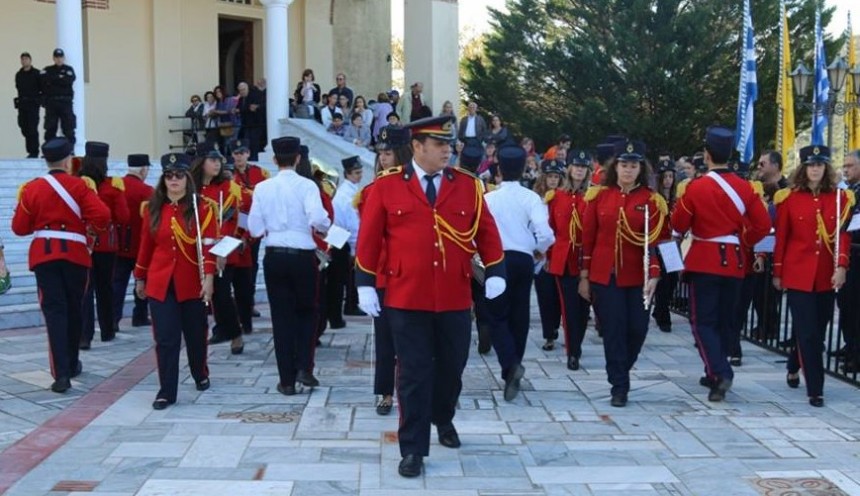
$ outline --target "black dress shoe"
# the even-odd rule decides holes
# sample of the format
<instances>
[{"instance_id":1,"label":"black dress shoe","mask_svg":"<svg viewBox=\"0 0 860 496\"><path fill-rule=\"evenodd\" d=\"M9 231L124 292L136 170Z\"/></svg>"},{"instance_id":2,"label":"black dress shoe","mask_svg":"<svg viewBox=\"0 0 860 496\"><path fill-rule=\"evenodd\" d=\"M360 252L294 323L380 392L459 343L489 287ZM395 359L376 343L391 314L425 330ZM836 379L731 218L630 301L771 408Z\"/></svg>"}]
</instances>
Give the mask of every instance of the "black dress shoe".
<instances>
[{"instance_id":1,"label":"black dress shoe","mask_svg":"<svg viewBox=\"0 0 860 496\"><path fill-rule=\"evenodd\" d=\"M659 330L665 333L670 333L671 331L671 324L658 324L658 328L661 329Z\"/></svg>"},{"instance_id":2,"label":"black dress shoe","mask_svg":"<svg viewBox=\"0 0 860 496\"><path fill-rule=\"evenodd\" d=\"M420 476L423 468L423 461L422 456L418 455L411 454L404 456L399 465L398 472L402 477L413 478Z\"/></svg>"},{"instance_id":3,"label":"black dress shoe","mask_svg":"<svg viewBox=\"0 0 860 496\"><path fill-rule=\"evenodd\" d=\"M381 416L389 415L393 407L393 398L389 397L383 397L379 402L376 407L376 413Z\"/></svg>"},{"instance_id":4,"label":"black dress shoe","mask_svg":"<svg viewBox=\"0 0 860 496\"><path fill-rule=\"evenodd\" d=\"M82 372L82 361L78 360L71 374L71 378L74 378L79 376Z\"/></svg>"},{"instance_id":5,"label":"black dress shoe","mask_svg":"<svg viewBox=\"0 0 860 496\"><path fill-rule=\"evenodd\" d=\"M295 395L296 393L296 389L294 385L289 385L285 386L280 383L277 386L277 391L284 395L289 396Z\"/></svg>"},{"instance_id":6,"label":"black dress shoe","mask_svg":"<svg viewBox=\"0 0 860 496\"><path fill-rule=\"evenodd\" d=\"M525 370L523 366L518 363L512 367L508 373L508 376L505 380L504 397L505 401L513 401L519 393L521 380L524 375Z\"/></svg>"},{"instance_id":7,"label":"black dress shoe","mask_svg":"<svg viewBox=\"0 0 860 496\"><path fill-rule=\"evenodd\" d=\"M792 339L786 339L788 340L779 341L778 343L778 347L783 348L791 348L794 344L794 340Z\"/></svg>"},{"instance_id":8,"label":"black dress shoe","mask_svg":"<svg viewBox=\"0 0 860 496\"><path fill-rule=\"evenodd\" d=\"M137 320L139 319L133 319L132 322L132 327L142 327L151 326L151 320L147 318L148 319Z\"/></svg>"},{"instance_id":9,"label":"black dress shoe","mask_svg":"<svg viewBox=\"0 0 860 496\"><path fill-rule=\"evenodd\" d=\"M736 356L732 357L730 357L729 362L730 365L734 367L738 367L742 366L742 357Z\"/></svg>"},{"instance_id":10,"label":"black dress shoe","mask_svg":"<svg viewBox=\"0 0 860 496\"><path fill-rule=\"evenodd\" d=\"M113 332L109 333L100 335L101 342L108 342L112 341L116 338L116 334Z\"/></svg>"},{"instance_id":11,"label":"black dress shoe","mask_svg":"<svg viewBox=\"0 0 860 496\"><path fill-rule=\"evenodd\" d=\"M71 386L70 379L65 377L60 377L55 380L50 387L53 392L58 393L63 393L72 387Z\"/></svg>"},{"instance_id":12,"label":"black dress shoe","mask_svg":"<svg viewBox=\"0 0 860 496\"><path fill-rule=\"evenodd\" d=\"M611 406L620 408L625 407L628 401L628 397L627 393L616 393L611 395L611 399L610 402Z\"/></svg>"},{"instance_id":13,"label":"black dress shoe","mask_svg":"<svg viewBox=\"0 0 860 496\"><path fill-rule=\"evenodd\" d=\"M170 405L175 403L175 401L170 401L166 399L162 398L157 398L152 404L152 408L155 410L164 410Z\"/></svg>"},{"instance_id":14,"label":"black dress shoe","mask_svg":"<svg viewBox=\"0 0 860 496\"><path fill-rule=\"evenodd\" d=\"M458 434L452 423L447 426L441 427L437 427L439 443L443 446L454 449L459 448L461 444Z\"/></svg>"},{"instance_id":15,"label":"black dress shoe","mask_svg":"<svg viewBox=\"0 0 860 496\"><path fill-rule=\"evenodd\" d=\"M199 391L205 391L209 389L211 385L211 381L207 378L195 383L196 384L196 390Z\"/></svg>"},{"instance_id":16,"label":"black dress shoe","mask_svg":"<svg viewBox=\"0 0 860 496\"><path fill-rule=\"evenodd\" d=\"M251 317L261 317L261 313L257 310L256 309L252 309L251 315L253 316Z\"/></svg>"},{"instance_id":17,"label":"black dress shoe","mask_svg":"<svg viewBox=\"0 0 860 496\"><path fill-rule=\"evenodd\" d=\"M580 362L578 358L574 356L569 356L567 359L567 368L570 370L575 371L580 369Z\"/></svg>"},{"instance_id":18,"label":"black dress shoe","mask_svg":"<svg viewBox=\"0 0 860 496\"><path fill-rule=\"evenodd\" d=\"M706 376L702 376L699 380L699 384L704 387L711 388L715 386L717 381L714 379L710 377Z\"/></svg>"},{"instance_id":19,"label":"black dress shoe","mask_svg":"<svg viewBox=\"0 0 860 496\"><path fill-rule=\"evenodd\" d=\"M243 353L244 349L244 344L237 347L231 347L231 354L235 355L239 355Z\"/></svg>"},{"instance_id":20,"label":"black dress shoe","mask_svg":"<svg viewBox=\"0 0 860 496\"><path fill-rule=\"evenodd\" d=\"M79 350L90 350L91 348L91 341L86 341L82 340L79 344Z\"/></svg>"},{"instance_id":21,"label":"black dress shoe","mask_svg":"<svg viewBox=\"0 0 860 496\"><path fill-rule=\"evenodd\" d=\"M217 333L213 333L213 335L209 338L208 343L208 344L213 345L220 344L225 342L230 341L230 339L222 335Z\"/></svg>"},{"instance_id":22,"label":"black dress shoe","mask_svg":"<svg viewBox=\"0 0 860 496\"><path fill-rule=\"evenodd\" d=\"M314 377L312 373L303 370L298 372L296 377L296 381L307 387L316 387L320 385L318 379Z\"/></svg>"},{"instance_id":23,"label":"black dress shoe","mask_svg":"<svg viewBox=\"0 0 860 496\"><path fill-rule=\"evenodd\" d=\"M490 333L491 333L489 326L485 325L479 325L478 330L478 350L479 354L488 354L492 346L491 337Z\"/></svg>"},{"instance_id":24,"label":"black dress shoe","mask_svg":"<svg viewBox=\"0 0 860 496\"><path fill-rule=\"evenodd\" d=\"M814 407L823 407L824 405L824 401L823 397L818 396L816 397L810 397L809 400L809 404Z\"/></svg>"},{"instance_id":25,"label":"black dress shoe","mask_svg":"<svg viewBox=\"0 0 860 496\"><path fill-rule=\"evenodd\" d=\"M732 381L728 379L720 378L711 388L708 396L708 400L712 402L720 402L724 400L728 391L732 385Z\"/></svg>"},{"instance_id":26,"label":"black dress shoe","mask_svg":"<svg viewBox=\"0 0 860 496\"><path fill-rule=\"evenodd\" d=\"M367 316L367 314L358 308L352 308L348 309L345 309L343 313L344 315L351 316Z\"/></svg>"},{"instance_id":27,"label":"black dress shoe","mask_svg":"<svg viewBox=\"0 0 860 496\"><path fill-rule=\"evenodd\" d=\"M791 376L791 374L787 374L786 377L786 382L788 386L789 387L794 389L798 388L800 384L800 380L799 375L793 378L789 376Z\"/></svg>"},{"instance_id":28,"label":"black dress shoe","mask_svg":"<svg viewBox=\"0 0 860 496\"><path fill-rule=\"evenodd\" d=\"M329 328L333 330L337 329L341 329L346 327L346 322L342 320L340 321L334 322L330 322L329 324Z\"/></svg>"}]
</instances>

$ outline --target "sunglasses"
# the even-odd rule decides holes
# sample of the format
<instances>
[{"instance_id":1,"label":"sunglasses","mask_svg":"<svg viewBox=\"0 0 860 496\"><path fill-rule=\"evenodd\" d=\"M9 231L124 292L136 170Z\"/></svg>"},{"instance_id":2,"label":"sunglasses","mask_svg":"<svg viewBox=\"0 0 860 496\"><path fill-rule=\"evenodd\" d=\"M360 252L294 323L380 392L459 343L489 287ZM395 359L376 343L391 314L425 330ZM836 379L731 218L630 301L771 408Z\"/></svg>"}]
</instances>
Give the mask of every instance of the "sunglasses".
<instances>
[{"instance_id":1,"label":"sunglasses","mask_svg":"<svg viewBox=\"0 0 860 496\"><path fill-rule=\"evenodd\" d=\"M162 174L166 181L167 180L175 180L182 179L186 177L186 175L184 172L176 171L167 171Z\"/></svg>"}]
</instances>

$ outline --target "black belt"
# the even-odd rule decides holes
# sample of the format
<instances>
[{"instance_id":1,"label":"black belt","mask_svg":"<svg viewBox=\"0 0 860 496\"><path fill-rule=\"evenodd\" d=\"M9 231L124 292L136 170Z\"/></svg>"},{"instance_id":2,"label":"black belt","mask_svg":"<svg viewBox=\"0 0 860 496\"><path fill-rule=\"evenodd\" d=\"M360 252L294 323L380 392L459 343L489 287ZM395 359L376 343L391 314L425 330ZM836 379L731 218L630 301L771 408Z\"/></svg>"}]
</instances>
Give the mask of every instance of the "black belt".
<instances>
[{"instance_id":1,"label":"black belt","mask_svg":"<svg viewBox=\"0 0 860 496\"><path fill-rule=\"evenodd\" d=\"M266 249L266 253L277 253L281 254L302 255L313 254L315 250L309 249L299 249L287 247L267 246Z\"/></svg>"}]
</instances>

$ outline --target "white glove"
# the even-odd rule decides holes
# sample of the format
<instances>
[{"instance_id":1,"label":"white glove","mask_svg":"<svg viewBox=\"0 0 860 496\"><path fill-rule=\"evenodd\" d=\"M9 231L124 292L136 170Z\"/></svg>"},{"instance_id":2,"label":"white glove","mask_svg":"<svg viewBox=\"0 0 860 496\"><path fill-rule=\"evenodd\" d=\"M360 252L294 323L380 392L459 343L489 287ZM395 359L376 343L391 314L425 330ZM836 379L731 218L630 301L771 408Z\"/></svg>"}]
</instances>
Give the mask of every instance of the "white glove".
<instances>
[{"instance_id":1,"label":"white glove","mask_svg":"<svg viewBox=\"0 0 860 496\"><path fill-rule=\"evenodd\" d=\"M374 287L364 286L359 286L357 289L359 300L358 306L365 313L373 317L379 317L381 310L380 304L376 290Z\"/></svg>"},{"instance_id":2,"label":"white glove","mask_svg":"<svg viewBox=\"0 0 860 496\"><path fill-rule=\"evenodd\" d=\"M490 300L494 299L502 294L506 289L506 283L505 279L497 276L493 276L486 279L485 284L485 294L486 298Z\"/></svg>"}]
</instances>

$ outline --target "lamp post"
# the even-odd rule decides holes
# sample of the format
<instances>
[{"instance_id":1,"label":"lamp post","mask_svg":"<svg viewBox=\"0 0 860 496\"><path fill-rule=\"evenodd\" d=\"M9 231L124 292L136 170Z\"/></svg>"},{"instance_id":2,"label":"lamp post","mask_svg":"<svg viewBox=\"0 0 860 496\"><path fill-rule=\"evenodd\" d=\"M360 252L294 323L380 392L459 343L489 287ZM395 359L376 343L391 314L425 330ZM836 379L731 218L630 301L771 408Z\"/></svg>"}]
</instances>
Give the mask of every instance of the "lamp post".
<instances>
[{"instance_id":1,"label":"lamp post","mask_svg":"<svg viewBox=\"0 0 860 496\"><path fill-rule=\"evenodd\" d=\"M829 96L827 104L802 102L800 106L811 110L813 115L826 112L828 116L828 147L832 149L832 120L834 115L842 115L846 114L856 107L860 107L857 102L837 102L838 95L845 83L846 79L850 74L853 81L853 92L860 97L860 64L856 64L854 68L850 70L843 57L838 57L827 67L829 83ZM792 78L795 96L802 99L805 95L814 74L800 61L795 70L788 75Z\"/></svg>"}]
</instances>

